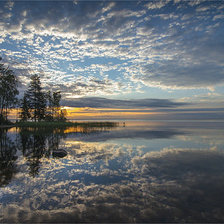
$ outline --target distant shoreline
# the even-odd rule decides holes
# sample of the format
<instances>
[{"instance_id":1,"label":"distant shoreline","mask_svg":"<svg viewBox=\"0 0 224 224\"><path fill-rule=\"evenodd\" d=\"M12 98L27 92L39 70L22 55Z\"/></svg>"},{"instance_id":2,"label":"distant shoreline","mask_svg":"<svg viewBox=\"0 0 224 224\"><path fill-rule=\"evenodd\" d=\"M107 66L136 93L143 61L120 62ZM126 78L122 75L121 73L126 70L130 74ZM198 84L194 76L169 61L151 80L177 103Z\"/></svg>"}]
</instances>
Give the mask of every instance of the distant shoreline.
<instances>
[{"instance_id":1,"label":"distant shoreline","mask_svg":"<svg viewBox=\"0 0 224 224\"><path fill-rule=\"evenodd\" d=\"M84 120L69 120L65 122L49 122L45 121L37 122L30 122L32 121L26 122L13 122L10 124L6 124L0 125L0 128L25 127L74 127L78 126L89 127L110 127L119 126L119 124L124 124L139 122L152 122L170 123L174 122L175 123L179 123L183 122L184 123L188 122L195 123L224 123L224 119L219 119L209 120L211 119L205 120L182 120L178 119L174 120L145 120L141 119L113 120L97 120L99 119L93 120L86 120L82 119Z\"/></svg>"},{"instance_id":2,"label":"distant shoreline","mask_svg":"<svg viewBox=\"0 0 224 224\"><path fill-rule=\"evenodd\" d=\"M19 122L6 125L0 125L0 128L6 128L19 127L17 128L29 127L33 128L38 127L75 127L79 126L86 127L115 127L119 125L119 122L106 121L102 122L98 121L78 122L73 122L69 121L65 122L49 122L43 121L37 122L33 122L29 121L31 122Z\"/></svg>"}]
</instances>

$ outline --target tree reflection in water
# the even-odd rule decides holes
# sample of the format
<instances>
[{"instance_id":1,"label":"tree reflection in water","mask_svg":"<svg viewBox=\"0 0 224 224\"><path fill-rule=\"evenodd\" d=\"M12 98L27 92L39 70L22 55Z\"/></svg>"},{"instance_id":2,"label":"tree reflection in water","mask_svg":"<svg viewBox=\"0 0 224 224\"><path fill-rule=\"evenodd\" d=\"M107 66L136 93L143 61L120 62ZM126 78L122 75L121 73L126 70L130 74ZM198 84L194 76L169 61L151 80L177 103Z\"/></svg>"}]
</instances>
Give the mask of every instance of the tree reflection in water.
<instances>
[{"instance_id":1,"label":"tree reflection in water","mask_svg":"<svg viewBox=\"0 0 224 224\"><path fill-rule=\"evenodd\" d=\"M40 222L61 222L123 222L155 223L168 222L224 222L224 216L224 174L223 129L217 130L210 130L207 135L201 133L201 129L197 130L194 135L190 134L191 129L182 129L166 127L155 127L150 126L143 128L121 128L110 130L106 128L86 128L79 127L63 129L18 129L13 135L7 134L7 130L1 132L0 140L1 146L1 173L0 211L0 222ZM52 151L61 149L66 150L68 156L61 158L54 158Z\"/></svg>"},{"instance_id":2,"label":"tree reflection in water","mask_svg":"<svg viewBox=\"0 0 224 224\"><path fill-rule=\"evenodd\" d=\"M35 177L39 172L40 166L40 159L43 157L49 158L51 154L52 150L57 149L61 138L65 138L64 129L38 128L39 129L31 128L23 128L19 130L20 140L21 147L23 155L27 160L29 166L30 172L29 172L31 176Z\"/></svg>"},{"instance_id":3,"label":"tree reflection in water","mask_svg":"<svg viewBox=\"0 0 224 224\"><path fill-rule=\"evenodd\" d=\"M7 135L7 129L0 129L0 186L4 186L8 184L11 180L16 172L17 172L15 162L17 158L16 154L16 150L17 151L14 143Z\"/></svg>"},{"instance_id":4,"label":"tree reflection in water","mask_svg":"<svg viewBox=\"0 0 224 224\"><path fill-rule=\"evenodd\" d=\"M65 139L67 134L74 133L84 135L88 135L92 133L98 133L113 129L110 127L100 127L76 126L78 127L62 128L20 128L16 129L16 144L9 136L8 129L0 129L0 186L4 186L10 183L14 175L17 171L16 166L17 168L16 161L18 157L16 154L21 151L23 156L27 160L27 164L29 167L29 174L33 177L37 176L39 172L41 165L41 158L50 158L53 150L57 150L59 146L61 139Z\"/></svg>"}]
</instances>

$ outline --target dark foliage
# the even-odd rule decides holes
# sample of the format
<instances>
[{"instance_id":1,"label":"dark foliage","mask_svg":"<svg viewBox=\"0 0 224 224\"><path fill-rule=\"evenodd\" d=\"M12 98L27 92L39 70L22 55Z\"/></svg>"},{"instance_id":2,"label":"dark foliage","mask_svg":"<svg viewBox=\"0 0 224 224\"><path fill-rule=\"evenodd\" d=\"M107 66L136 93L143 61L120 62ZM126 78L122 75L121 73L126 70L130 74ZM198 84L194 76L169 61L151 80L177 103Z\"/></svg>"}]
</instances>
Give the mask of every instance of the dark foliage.
<instances>
[{"instance_id":1,"label":"dark foliage","mask_svg":"<svg viewBox=\"0 0 224 224\"><path fill-rule=\"evenodd\" d=\"M17 103L17 99L16 97L19 93L18 88L17 90L18 84L18 80L13 71L8 68L9 67L6 68L3 63L0 63L0 124L8 124L9 122L7 118L9 110L9 109ZM0 62L2 60L1 56L0 58Z\"/></svg>"}]
</instances>

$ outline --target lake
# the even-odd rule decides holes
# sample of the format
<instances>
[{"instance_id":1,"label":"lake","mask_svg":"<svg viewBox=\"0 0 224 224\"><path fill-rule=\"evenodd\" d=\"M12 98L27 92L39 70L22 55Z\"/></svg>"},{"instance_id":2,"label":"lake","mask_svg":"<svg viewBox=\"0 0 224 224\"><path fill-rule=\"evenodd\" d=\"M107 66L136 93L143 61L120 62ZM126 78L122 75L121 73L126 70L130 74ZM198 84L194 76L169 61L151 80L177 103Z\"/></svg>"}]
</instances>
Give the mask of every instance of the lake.
<instances>
[{"instance_id":1,"label":"lake","mask_svg":"<svg viewBox=\"0 0 224 224\"><path fill-rule=\"evenodd\" d=\"M224 121L127 121L115 127L78 127L46 129L14 128L6 130L0 128L0 222L67 222L132 222L220 222L224 222ZM63 150L68 154L62 157L53 155L56 150Z\"/></svg>"}]
</instances>

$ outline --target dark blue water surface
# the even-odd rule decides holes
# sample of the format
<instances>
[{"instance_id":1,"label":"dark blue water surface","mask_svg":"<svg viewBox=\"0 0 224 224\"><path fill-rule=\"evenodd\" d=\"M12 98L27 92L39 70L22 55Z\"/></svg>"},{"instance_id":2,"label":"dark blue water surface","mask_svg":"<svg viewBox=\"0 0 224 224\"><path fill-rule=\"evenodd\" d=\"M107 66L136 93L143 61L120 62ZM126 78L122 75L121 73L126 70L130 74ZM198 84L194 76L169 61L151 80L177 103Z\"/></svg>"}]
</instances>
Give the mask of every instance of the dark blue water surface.
<instances>
[{"instance_id":1,"label":"dark blue water surface","mask_svg":"<svg viewBox=\"0 0 224 224\"><path fill-rule=\"evenodd\" d=\"M117 127L83 128L82 127L62 129L18 129L14 128L0 130L0 222L89 222L178 222L224 222L224 122L210 121L199 122L191 121L168 122L129 121ZM59 149L66 150L67 155L62 158L52 156L52 152Z\"/></svg>"}]
</instances>

